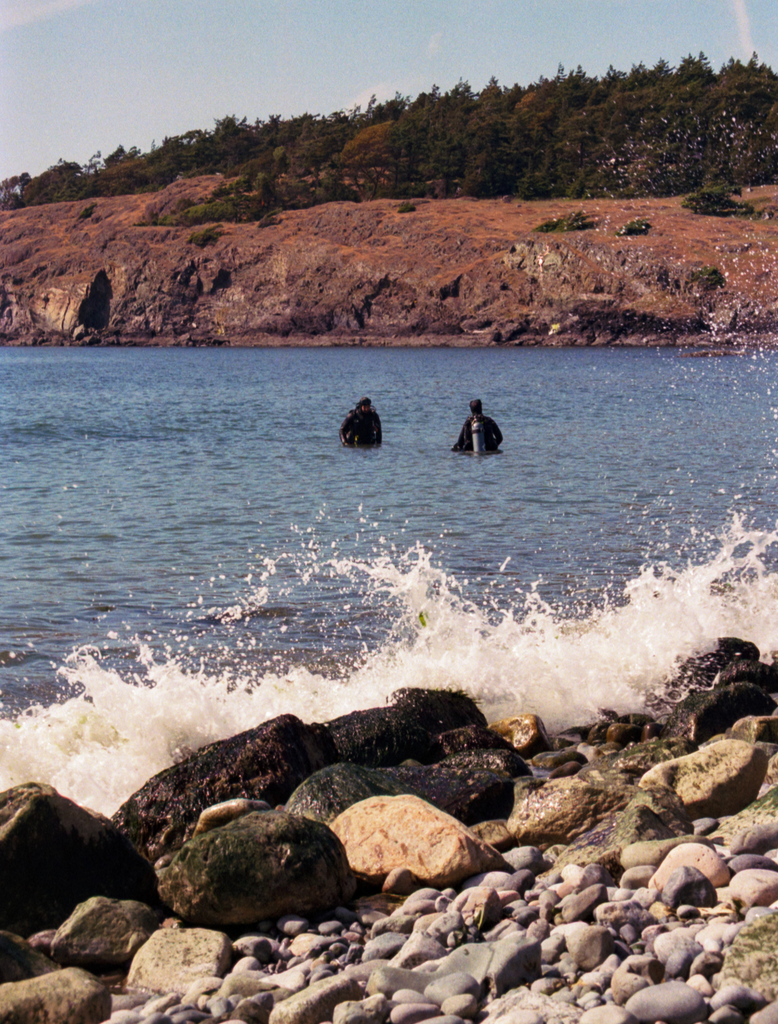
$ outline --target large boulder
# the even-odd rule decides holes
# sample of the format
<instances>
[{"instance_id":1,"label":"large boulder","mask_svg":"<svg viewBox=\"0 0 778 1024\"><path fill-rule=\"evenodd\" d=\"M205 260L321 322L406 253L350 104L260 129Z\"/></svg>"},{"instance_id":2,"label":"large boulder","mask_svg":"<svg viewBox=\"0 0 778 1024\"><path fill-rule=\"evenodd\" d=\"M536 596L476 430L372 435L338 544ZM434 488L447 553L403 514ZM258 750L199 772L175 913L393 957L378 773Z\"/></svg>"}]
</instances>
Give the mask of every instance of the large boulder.
<instances>
[{"instance_id":1,"label":"large boulder","mask_svg":"<svg viewBox=\"0 0 778 1024\"><path fill-rule=\"evenodd\" d=\"M479 749L450 754L439 763L444 767L458 769L485 770L511 778L527 777L532 775L532 770L523 758L513 750L497 749Z\"/></svg>"},{"instance_id":2,"label":"large boulder","mask_svg":"<svg viewBox=\"0 0 778 1024\"><path fill-rule=\"evenodd\" d=\"M586 865L592 863L598 863L605 867L615 879L619 879L622 873L621 860L622 851L633 843L672 838L675 834L649 806L631 802L624 810L608 816L568 845L555 862L555 869L560 869L568 864Z\"/></svg>"},{"instance_id":3,"label":"large boulder","mask_svg":"<svg viewBox=\"0 0 778 1024\"><path fill-rule=\"evenodd\" d=\"M322 725L307 725L292 715L283 715L255 728L202 748L189 758L158 773L124 803L112 818L117 826L129 836L139 850L151 860L179 848L193 833L201 812L206 808L235 798L262 799L274 806L284 803L299 784L312 773L340 759L328 730Z\"/></svg>"},{"instance_id":4,"label":"large boulder","mask_svg":"<svg viewBox=\"0 0 778 1024\"><path fill-rule=\"evenodd\" d=\"M150 907L136 901L122 901L98 897L93 897L77 907L66 921L58 928L51 945L51 955L56 962L64 965L103 970L128 963L137 951L159 927L157 917Z\"/></svg>"},{"instance_id":5,"label":"large boulder","mask_svg":"<svg viewBox=\"0 0 778 1024\"><path fill-rule=\"evenodd\" d=\"M380 887L389 873L398 868L407 868L420 883L442 889L456 885L467 877L492 870L510 870L502 856L453 817L414 796L375 797L356 804L346 810L331 823L331 827L343 843L352 870L358 877Z\"/></svg>"},{"instance_id":6,"label":"large boulder","mask_svg":"<svg viewBox=\"0 0 778 1024\"><path fill-rule=\"evenodd\" d=\"M0 985L10 982L28 979L59 970L59 966L20 937L9 932L0 931Z\"/></svg>"},{"instance_id":7,"label":"large boulder","mask_svg":"<svg viewBox=\"0 0 778 1024\"><path fill-rule=\"evenodd\" d=\"M543 848L560 843L567 844L597 826L599 822L625 807L634 795L635 788L625 780L609 785L595 785L573 777L547 780L528 779L516 781L514 804L507 826L518 845L529 845Z\"/></svg>"},{"instance_id":8,"label":"large boulder","mask_svg":"<svg viewBox=\"0 0 778 1024\"><path fill-rule=\"evenodd\" d=\"M428 755L430 763L438 762L451 755L466 751L499 750L516 754L514 747L502 736L493 730L479 725L470 725L443 732L433 738Z\"/></svg>"},{"instance_id":9,"label":"large boulder","mask_svg":"<svg viewBox=\"0 0 778 1024\"><path fill-rule=\"evenodd\" d=\"M721 822L715 832L727 847L732 845L733 839L741 833L757 828L762 825L773 826L778 818L778 787L773 787L761 797L739 812ZM752 848L747 852L762 852ZM739 849L735 852L743 852Z\"/></svg>"},{"instance_id":10,"label":"large boulder","mask_svg":"<svg viewBox=\"0 0 778 1024\"><path fill-rule=\"evenodd\" d=\"M749 743L763 743L774 744L778 743L778 717L772 715L766 716L748 716L738 720L733 724L728 734L730 738L742 740Z\"/></svg>"},{"instance_id":11,"label":"large boulder","mask_svg":"<svg viewBox=\"0 0 778 1024\"><path fill-rule=\"evenodd\" d=\"M605 779L606 775L615 772L635 780L641 777L654 765L689 754L697 749L696 745L687 739L679 738L657 739L656 738L635 745L626 749L599 757L585 765L578 774L578 778L596 783Z\"/></svg>"},{"instance_id":12,"label":"large boulder","mask_svg":"<svg viewBox=\"0 0 778 1024\"><path fill-rule=\"evenodd\" d=\"M133 847L129 840L107 818L79 806L59 794L50 786L28 783L0 794L0 877L3 881L3 896L0 902L0 927L22 936L59 926L78 904L96 895L152 903L156 901L156 877L152 867Z\"/></svg>"},{"instance_id":13,"label":"large boulder","mask_svg":"<svg viewBox=\"0 0 778 1024\"><path fill-rule=\"evenodd\" d=\"M323 823L283 812L268 811L251 813L189 840L175 856L160 880L160 896L178 915L191 924L213 927L252 924L259 920L280 917L290 913L311 914L345 903L353 896L356 886L340 839Z\"/></svg>"},{"instance_id":14,"label":"large boulder","mask_svg":"<svg viewBox=\"0 0 778 1024\"><path fill-rule=\"evenodd\" d=\"M409 688L396 691L392 696L392 702L388 707L363 710L344 715L326 724L337 750L337 756L330 760L346 761L374 768L396 765L410 758L424 763L431 760L431 752L440 733L471 725L486 726L486 720L472 699L462 693L442 690L429 690Z\"/></svg>"},{"instance_id":15,"label":"large boulder","mask_svg":"<svg viewBox=\"0 0 778 1024\"><path fill-rule=\"evenodd\" d=\"M767 769L768 757L760 748L739 740L724 740L705 747L689 755L655 765L641 778L640 788L651 789L661 786L671 789L680 797L691 818L713 817L717 818L737 813L756 799Z\"/></svg>"},{"instance_id":16,"label":"large boulder","mask_svg":"<svg viewBox=\"0 0 778 1024\"><path fill-rule=\"evenodd\" d=\"M737 683L730 686L718 686L709 691L691 694L677 704L669 716L662 733L662 738L677 737L686 738L699 745L729 729L738 719L748 716L771 715L776 707L775 701L759 687L751 683Z\"/></svg>"},{"instance_id":17,"label":"large boulder","mask_svg":"<svg viewBox=\"0 0 778 1024\"><path fill-rule=\"evenodd\" d=\"M668 694L676 699L683 698L691 692L710 689L718 674L730 663L737 660L758 660L760 656L759 648L751 642L732 637L718 638L715 649L688 657L678 668L668 687Z\"/></svg>"},{"instance_id":18,"label":"large boulder","mask_svg":"<svg viewBox=\"0 0 778 1024\"><path fill-rule=\"evenodd\" d=\"M765 914L743 927L725 953L720 978L720 987L731 985L744 985L757 991L769 1002L778 1001L778 914Z\"/></svg>"},{"instance_id":19,"label":"large boulder","mask_svg":"<svg viewBox=\"0 0 778 1024\"><path fill-rule=\"evenodd\" d=\"M482 769L475 769L470 766L456 767L446 762L437 765L421 766L400 766L382 770L386 775L435 806L469 826L487 820L507 818L513 807L513 780L507 776Z\"/></svg>"},{"instance_id":20,"label":"large boulder","mask_svg":"<svg viewBox=\"0 0 778 1024\"><path fill-rule=\"evenodd\" d=\"M384 770L371 768L346 762L340 762L322 769L312 775L298 786L287 801L285 809L288 813L329 823L348 807L370 797L379 795L392 796L415 793L413 788L387 774Z\"/></svg>"},{"instance_id":21,"label":"large boulder","mask_svg":"<svg viewBox=\"0 0 778 1024\"><path fill-rule=\"evenodd\" d=\"M97 1024L108 1019L111 1013L111 996L109 990L90 974L78 968L69 968L27 980L0 985L0 1020L5 1024Z\"/></svg>"}]
</instances>

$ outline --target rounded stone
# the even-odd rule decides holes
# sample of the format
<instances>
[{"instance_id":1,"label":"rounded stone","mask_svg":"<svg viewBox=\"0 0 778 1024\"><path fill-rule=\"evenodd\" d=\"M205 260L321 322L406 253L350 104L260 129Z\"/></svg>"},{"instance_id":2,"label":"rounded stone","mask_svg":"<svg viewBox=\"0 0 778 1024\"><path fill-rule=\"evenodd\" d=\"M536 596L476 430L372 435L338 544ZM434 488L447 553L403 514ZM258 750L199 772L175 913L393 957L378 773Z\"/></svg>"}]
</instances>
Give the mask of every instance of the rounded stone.
<instances>
[{"instance_id":1,"label":"rounded stone","mask_svg":"<svg viewBox=\"0 0 778 1024\"><path fill-rule=\"evenodd\" d=\"M614 938L608 928L598 925L594 925L572 931L567 936L567 949L580 970L590 971L601 965L614 951L615 947Z\"/></svg>"},{"instance_id":2,"label":"rounded stone","mask_svg":"<svg viewBox=\"0 0 778 1024\"><path fill-rule=\"evenodd\" d=\"M440 1007L433 1003L417 1003L399 1003L392 1008L390 1015L391 1024L418 1024L418 1022L442 1016Z\"/></svg>"},{"instance_id":3,"label":"rounded stone","mask_svg":"<svg viewBox=\"0 0 778 1024\"><path fill-rule=\"evenodd\" d=\"M761 869L750 869L736 873L729 886L730 895L734 898L741 900L747 907L756 906L768 906L778 899L778 872Z\"/></svg>"},{"instance_id":4,"label":"rounded stone","mask_svg":"<svg viewBox=\"0 0 778 1024\"><path fill-rule=\"evenodd\" d=\"M633 1014L641 1024L654 1024L658 1021L662 1021L666 1024L695 1024L706 1019L708 1015L708 1007L703 997L691 987L682 982L671 981L645 988L631 996L625 1005L626 1010Z\"/></svg>"}]
</instances>

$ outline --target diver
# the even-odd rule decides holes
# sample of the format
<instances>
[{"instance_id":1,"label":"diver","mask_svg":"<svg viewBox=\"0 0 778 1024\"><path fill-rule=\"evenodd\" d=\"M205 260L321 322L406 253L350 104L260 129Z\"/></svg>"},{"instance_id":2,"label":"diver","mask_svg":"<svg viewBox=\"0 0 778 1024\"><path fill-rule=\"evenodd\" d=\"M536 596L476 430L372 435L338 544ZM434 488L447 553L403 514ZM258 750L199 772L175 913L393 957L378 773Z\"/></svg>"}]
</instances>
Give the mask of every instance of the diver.
<instances>
[{"instance_id":1,"label":"diver","mask_svg":"<svg viewBox=\"0 0 778 1024\"><path fill-rule=\"evenodd\" d=\"M503 436L496 422L491 418L483 415L481 399L475 399L470 402L471 415L465 420L456 443L452 446L452 451L496 451L503 440Z\"/></svg>"},{"instance_id":2,"label":"diver","mask_svg":"<svg viewBox=\"0 0 778 1024\"><path fill-rule=\"evenodd\" d=\"M339 434L341 442L344 446L367 446L382 445L382 431L380 419L369 397L362 397L354 410L349 412L341 425Z\"/></svg>"}]
</instances>

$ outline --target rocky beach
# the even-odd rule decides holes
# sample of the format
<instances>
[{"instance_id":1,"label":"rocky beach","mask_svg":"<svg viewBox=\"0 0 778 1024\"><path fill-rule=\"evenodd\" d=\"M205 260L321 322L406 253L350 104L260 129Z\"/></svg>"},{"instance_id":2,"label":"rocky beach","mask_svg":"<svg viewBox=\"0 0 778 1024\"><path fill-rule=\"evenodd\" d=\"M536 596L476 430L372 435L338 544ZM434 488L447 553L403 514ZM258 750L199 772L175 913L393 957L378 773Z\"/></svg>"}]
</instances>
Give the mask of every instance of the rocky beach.
<instances>
[{"instance_id":1,"label":"rocky beach","mask_svg":"<svg viewBox=\"0 0 778 1024\"><path fill-rule=\"evenodd\" d=\"M39 206L0 212L0 345L456 345L697 346L705 348L771 346L778 321L776 199L771 185L748 189L747 199L756 212L751 218L698 215L683 206L683 197L619 200L420 199L404 205L392 200L337 202L302 210L288 210L256 223L219 223L198 232L169 223L181 209L206 200L225 179L215 175L178 180L159 192ZM548 234L536 231L540 224L584 213L587 229ZM624 233L632 223L649 224L646 235Z\"/></svg>"},{"instance_id":2,"label":"rocky beach","mask_svg":"<svg viewBox=\"0 0 778 1024\"><path fill-rule=\"evenodd\" d=\"M152 778L108 819L31 780L0 794L0 861L4 886L0 925L0 1021L159 1024L242 1021L266 1024L462 1024L466 1022L624 1024L635 1022L770 1024L778 1019L778 734L776 670L749 641L726 636L677 667L672 699L649 715L602 713L600 718L550 736L541 719L524 709L490 724L470 697L444 690L400 689L387 704L314 725L287 714L189 755Z\"/></svg>"}]
</instances>

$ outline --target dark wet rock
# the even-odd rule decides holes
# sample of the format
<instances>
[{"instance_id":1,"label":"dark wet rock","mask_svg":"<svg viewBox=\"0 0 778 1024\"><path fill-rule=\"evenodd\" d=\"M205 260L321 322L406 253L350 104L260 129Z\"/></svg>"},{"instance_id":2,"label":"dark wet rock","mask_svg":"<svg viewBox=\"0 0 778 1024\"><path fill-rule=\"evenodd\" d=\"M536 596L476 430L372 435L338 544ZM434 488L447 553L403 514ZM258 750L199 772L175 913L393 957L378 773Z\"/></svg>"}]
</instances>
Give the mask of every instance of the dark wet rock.
<instances>
[{"instance_id":1,"label":"dark wet rock","mask_svg":"<svg viewBox=\"0 0 778 1024\"><path fill-rule=\"evenodd\" d=\"M642 735L643 726L635 724L620 722L615 722L610 725L607 730L605 739L606 743L617 743L623 746L640 742Z\"/></svg>"},{"instance_id":2,"label":"dark wet rock","mask_svg":"<svg viewBox=\"0 0 778 1024\"><path fill-rule=\"evenodd\" d=\"M562 853L555 863L555 867L559 869L568 864L602 864L616 879L622 875L621 856L623 850L632 843L672 838L676 835L651 808L644 804L632 803L623 811L610 815L572 842Z\"/></svg>"},{"instance_id":3,"label":"dark wet rock","mask_svg":"<svg viewBox=\"0 0 778 1024\"><path fill-rule=\"evenodd\" d=\"M111 1013L111 996L108 989L89 973L77 968L69 968L27 980L13 982L0 986L0 1020L9 1024L22 1024L42 1022L49 1024L97 1024L108 1019Z\"/></svg>"},{"instance_id":4,"label":"dark wet rock","mask_svg":"<svg viewBox=\"0 0 778 1024\"><path fill-rule=\"evenodd\" d=\"M665 699L676 700L684 697L691 692L709 689L713 684L718 674L733 661L739 660L758 661L760 656L759 648L749 641L731 637L718 638L715 649L688 657L678 668L665 693Z\"/></svg>"},{"instance_id":5,"label":"dark wet rock","mask_svg":"<svg viewBox=\"0 0 778 1024\"><path fill-rule=\"evenodd\" d=\"M551 770L548 777L551 779L575 777L581 772L582 766L579 762L573 761L568 761Z\"/></svg>"},{"instance_id":6,"label":"dark wet rock","mask_svg":"<svg viewBox=\"0 0 778 1024\"><path fill-rule=\"evenodd\" d=\"M760 688L750 683L737 683L730 686L717 687L707 692L693 693L677 704L668 719L662 734L662 738L679 737L686 738L699 745L717 735L722 734L738 720L747 716L771 715L776 706L775 701Z\"/></svg>"},{"instance_id":7,"label":"dark wet rock","mask_svg":"<svg viewBox=\"0 0 778 1024\"><path fill-rule=\"evenodd\" d=\"M346 762L340 762L317 771L298 786L287 801L285 809L289 813L324 822L330 822L349 806L371 796L382 795L392 796L416 792L413 788L390 777L382 771Z\"/></svg>"},{"instance_id":8,"label":"dark wet rock","mask_svg":"<svg viewBox=\"0 0 778 1024\"><path fill-rule=\"evenodd\" d=\"M639 778L654 765L686 755L696 750L696 744L687 739L675 737L664 739L656 738L635 745L628 750L620 751L605 755L586 765L580 773L580 777L592 780L605 779L610 772L616 772L629 778Z\"/></svg>"},{"instance_id":9,"label":"dark wet rock","mask_svg":"<svg viewBox=\"0 0 778 1024\"><path fill-rule=\"evenodd\" d=\"M0 931L0 984L27 979L60 970L59 966L17 935L4 931Z\"/></svg>"},{"instance_id":10,"label":"dark wet rock","mask_svg":"<svg viewBox=\"0 0 778 1024\"><path fill-rule=\"evenodd\" d=\"M527 777L532 775L532 771L526 762L519 754L512 750L492 749L484 750L465 751L447 756L441 763L442 766L459 770L463 769L472 770L485 770L511 778Z\"/></svg>"},{"instance_id":11,"label":"dark wet rock","mask_svg":"<svg viewBox=\"0 0 778 1024\"><path fill-rule=\"evenodd\" d=\"M153 903L156 899L156 877L152 867L133 847L125 835L103 816L81 808L49 786L28 783L0 794L0 875L3 891L0 907L0 927L22 936L60 925L78 904L95 895Z\"/></svg>"},{"instance_id":12,"label":"dark wet rock","mask_svg":"<svg viewBox=\"0 0 778 1024\"><path fill-rule=\"evenodd\" d=\"M409 688L396 691L389 706L349 713L326 724L339 755L332 760L346 761L375 768L397 765L410 758L423 762L429 761L429 748L440 733L471 725L486 727L486 720L472 699L461 693L448 691Z\"/></svg>"},{"instance_id":13,"label":"dark wet rock","mask_svg":"<svg viewBox=\"0 0 778 1024\"><path fill-rule=\"evenodd\" d=\"M697 907L714 907L717 903L716 891L710 880L698 869L692 866L682 866L673 871L663 888L661 899L666 905L675 909L682 905L687 905Z\"/></svg>"},{"instance_id":14,"label":"dark wet rock","mask_svg":"<svg viewBox=\"0 0 778 1024\"><path fill-rule=\"evenodd\" d=\"M487 727L476 725L467 725L441 733L432 738L427 757L429 763L440 761L449 756L460 752L493 750L516 753L515 749L504 737Z\"/></svg>"},{"instance_id":15,"label":"dark wet rock","mask_svg":"<svg viewBox=\"0 0 778 1024\"><path fill-rule=\"evenodd\" d=\"M725 952L724 963L720 977L720 986L735 984L744 984L754 989L770 1002L778 999L778 957L774 954L778 946L778 914L765 914L741 929L732 944Z\"/></svg>"},{"instance_id":16,"label":"dark wet rock","mask_svg":"<svg viewBox=\"0 0 778 1024\"><path fill-rule=\"evenodd\" d=\"M752 683L769 693L778 691L778 666L765 664L757 659L752 660L740 658L732 662L722 669L716 685L731 685L744 682Z\"/></svg>"},{"instance_id":17,"label":"dark wet rock","mask_svg":"<svg viewBox=\"0 0 778 1024\"><path fill-rule=\"evenodd\" d=\"M203 748L186 760L157 774L123 804L113 817L115 823L149 859L155 860L166 852L178 849L193 833L201 812L206 808L237 797L265 800L273 806L283 804L299 784L314 772L339 759L329 732L323 725L305 725L293 715L282 715L260 726Z\"/></svg>"},{"instance_id":18,"label":"dark wet rock","mask_svg":"<svg viewBox=\"0 0 778 1024\"><path fill-rule=\"evenodd\" d=\"M51 955L57 963L89 969L106 969L128 963L137 951L159 927L157 916L151 908L135 901L110 900L104 897L93 897L77 907L56 932L51 948Z\"/></svg>"},{"instance_id":19,"label":"dark wet rock","mask_svg":"<svg viewBox=\"0 0 778 1024\"><path fill-rule=\"evenodd\" d=\"M507 819L513 808L514 782L508 777L484 770L449 767L448 761L440 764L418 767L401 767L382 769L384 774L467 825L494 819Z\"/></svg>"},{"instance_id":20,"label":"dark wet rock","mask_svg":"<svg viewBox=\"0 0 778 1024\"><path fill-rule=\"evenodd\" d=\"M173 910L188 922L209 927L223 927L279 917L292 913L310 915L348 902L354 893L355 885L342 843L325 824L282 812L254 812L192 839L176 854L160 881L160 896Z\"/></svg>"}]
</instances>

